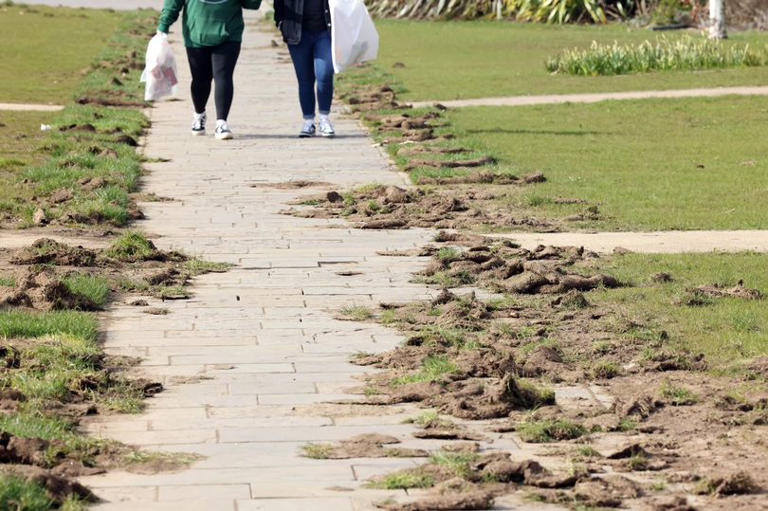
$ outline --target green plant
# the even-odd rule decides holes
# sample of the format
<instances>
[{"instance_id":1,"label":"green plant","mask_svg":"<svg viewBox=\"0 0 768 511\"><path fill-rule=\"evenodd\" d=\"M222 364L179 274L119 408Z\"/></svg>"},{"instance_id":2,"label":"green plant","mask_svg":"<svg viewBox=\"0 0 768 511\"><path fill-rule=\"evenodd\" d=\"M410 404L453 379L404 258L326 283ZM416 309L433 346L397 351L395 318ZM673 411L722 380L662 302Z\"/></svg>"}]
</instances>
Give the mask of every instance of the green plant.
<instances>
[{"instance_id":1,"label":"green plant","mask_svg":"<svg viewBox=\"0 0 768 511\"><path fill-rule=\"evenodd\" d=\"M620 374L620 370L619 366L615 363L611 361L603 361L598 362L592 366L591 373L592 377L598 379L610 379L615 377Z\"/></svg>"},{"instance_id":2,"label":"green plant","mask_svg":"<svg viewBox=\"0 0 768 511\"><path fill-rule=\"evenodd\" d=\"M659 396L674 406L681 406L692 405L698 402L698 396L692 391L685 387L672 384L669 380L665 379L660 385L658 390Z\"/></svg>"},{"instance_id":3,"label":"green plant","mask_svg":"<svg viewBox=\"0 0 768 511\"><path fill-rule=\"evenodd\" d=\"M619 423L619 430L623 432L628 432L633 430L637 427L638 423L636 419L629 417L623 417Z\"/></svg>"},{"instance_id":4,"label":"green plant","mask_svg":"<svg viewBox=\"0 0 768 511\"><path fill-rule=\"evenodd\" d=\"M567 419L545 419L536 421L527 421L522 423L517 427L517 431L521 439L526 442L535 443L543 443L555 441L569 440L580 437L586 433L586 429L581 425L573 422Z\"/></svg>"},{"instance_id":5,"label":"green plant","mask_svg":"<svg viewBox=\"0 0 768 511\"><path fill-rule=\"evenodd\" d=\"M458 477L466 477L470 471L469 464L478 459L479 455L475 453L467 452L451 452L440 450L431 454L430 459L431 462L448 468Z\"/></svg>"},{"instance_id":6,"label":"green plant","mask_svg":"<svg viewBox=\"0 0 768 511\"><path fill-rule=\"evenodd\" d=\"M424 473L418 469L406 470L387 475L379 479L370 482L369 486L373 488L393 490L396 489L427 488L433 486L435 482L434 477L428 474Z\"/></svg>"},{"instance_id":7,"label":"green plant","mask_svg":"<svg viewBox=\"0 0 768 511\"><path fill-rule=\"evenodd\" d=\"M98 332L98 323L96 317L90 314L73 311L57 311L34 313L13 310L9 311L0 311L0 337L11 338L37 338L55 334L65 334L88 340L95 340Z\"/></svg>"},{"instance_id":8,"label":"green plant","mask_svg":"<svg viewBox=\"0 0 768 511\"><path fill-rule=\"evenodd\" d=\"M155 246L143 234L136 231L127 231L114 241L106 251L106 255L123 261L129 261L146 260L156 256L157 250Z\"/></svg>"},{"instance_id":9,"label":"green plant","mask_svg":"<svg viewBox=\"0 0 768 511\"><path fill-rule=\"evenodd\" d=\"M445 356L441 356L429 355L423 360L421 366L418 371L393 379L392 384L399 385L410 383L425 382L432 382L440 380L446 374L455 372L458 368L454 362L450 360Z\"/></svg>"},{"instance_id":10,"label":"green plant","mask_svg":"<svg viewBox=\"0 0 768 511\"><path fill-rule=\"evenodd\" d=\"M303 452L306 457L314 459L326 459L328 458L333 447L329 444L308 444L301 447Z\"/></svg>"},{"instance_id":11,"label":"green plant","mask_svg":"<svg viewBox=\"0 0 768 511\"><path fill-rule=\"evenodd\" d=\"M588 50L574 49L565 51L559 55L547 59L546 67L549 72L586 76L613 75L642 72L680 70L696 70L746 66L748 67L768 65L768 46L761 49L753 49L746 45L727 45L715 40L687 36L680 39L659 38L655 42L645 41L639 44L620 44L616 42L609 45L593 42Z\"/></svg>"},{"instance_id":12,"label":"green plant","mask_svg":"<svg viewBox=\"0 0 768 511\"><path fill-rule=\"evenodd\" d=\"M351 320L358 321L364 321L369 319L373 317L373 313L369 307L356 305L354 306L348 306L344 307L340 310L340 314L344 317Z\"/></svg>"},{"instance_id":13,"label":"green plant","mask_svg":"<svg viewBox=\"0 0 768 511\"><path fill-rule=\"evenodd\" d=\"M0 474L0 509L11 511L46 511L53 508L53 501L48 495L44 487L38 483L24 479L16 475L4 474Z\"/></svg>"},{"instance_id":14,"label":"green plant","mask_svg":"<svg viewBox=\"0 0 768 511\"><path fill-rule=\"evenodd\" d=\"M78 273L73 273L64 278L63 282L71 293L85 297L97 306L101 308L106 304L110 290L107 280L103 277Z\"/></svg>"},{"instance_id":15,"label":"green plant","mask_svg":"<svg viewBox=\"0 0 768 511\"><path fill-rule=\"evenodd\" d=\"M204 260L197 258L192 258L184 262L183 267L190 275L194 276L206 273L219 273L224 272L232 268L234 265L229 263L213 262Z\"/></svg>"}]
</instances>

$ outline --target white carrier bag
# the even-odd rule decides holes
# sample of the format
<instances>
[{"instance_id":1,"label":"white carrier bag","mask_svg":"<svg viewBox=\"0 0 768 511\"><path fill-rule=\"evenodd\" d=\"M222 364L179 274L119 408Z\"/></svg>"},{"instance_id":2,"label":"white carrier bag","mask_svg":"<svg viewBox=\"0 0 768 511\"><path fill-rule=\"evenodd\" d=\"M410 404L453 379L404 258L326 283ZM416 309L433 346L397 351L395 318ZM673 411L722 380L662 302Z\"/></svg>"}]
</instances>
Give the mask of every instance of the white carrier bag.
<instances>
[{"instance_id":1,"label":"white carrier bag","mask_svg":"<svg viewBox=\"0 0 768 511\"><path fill-rule=\"evenodd\" d=\"M352 66L376 58L378 53L379 39L378 33L365 5L363 0L328 0L331 13L333 63L335 72L339 73Z\"/></svg>"},{"instance_id":2,"label":"white carrier bag","mask_svg":"<svg viewBox=\"0 0 768 511\"><path fill-rule=\"evenodd\" d=\"M175 57L167 38L167 34L158 33L149 42L146 54L146 65L141 77L141 82L146 82L145 91L145 101L157 100L167 96L175 95L177 91L178 77Z\"/></svg>"}]
</instances>

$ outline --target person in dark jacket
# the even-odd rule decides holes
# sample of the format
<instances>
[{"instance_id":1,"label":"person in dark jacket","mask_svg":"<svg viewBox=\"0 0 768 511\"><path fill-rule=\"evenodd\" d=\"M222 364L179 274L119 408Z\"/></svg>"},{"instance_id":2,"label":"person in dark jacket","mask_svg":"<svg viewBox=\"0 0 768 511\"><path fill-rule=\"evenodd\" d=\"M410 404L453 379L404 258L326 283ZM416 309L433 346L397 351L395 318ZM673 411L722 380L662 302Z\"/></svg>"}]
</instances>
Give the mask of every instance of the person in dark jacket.
<instances>
[{"instance_id":1,"label":"person in dark jacket","mask_svg":"<svg viewBox=\"0 0 768 511\"><path fill-rule=\"evenodd\" d=\"M233 75L240 51L244 27L243 8L258 9L262 0L164 0L164 4L160 17L157 29L159 33L167 34L171 25L176 21L183 9L182 31L192 76L191 93L195 110L192 131L193 135L205 135L206 107L210 95L212 81L216 81L215 102L217 113L217 121L215 135L217 139L226 140L233 138L227 120L234 96Z\"/></svg>"},{"instance_id":2,"label":"person in dark jacket","mask_svg":"<svg viewBox=\"0 0 768 511\"><path fill-rule=\"evenodd\" d=\"M333 97L334 73L332 58L330 8L327 0L274 0L275 21L288 46L298 80L300 104L303 116L303 123L299 137L313 137L317 132L324 137L333 137L335 132L329 117ZM315 123L316 103L319 116L317 129Z\"/></svg>"}]
</instances>

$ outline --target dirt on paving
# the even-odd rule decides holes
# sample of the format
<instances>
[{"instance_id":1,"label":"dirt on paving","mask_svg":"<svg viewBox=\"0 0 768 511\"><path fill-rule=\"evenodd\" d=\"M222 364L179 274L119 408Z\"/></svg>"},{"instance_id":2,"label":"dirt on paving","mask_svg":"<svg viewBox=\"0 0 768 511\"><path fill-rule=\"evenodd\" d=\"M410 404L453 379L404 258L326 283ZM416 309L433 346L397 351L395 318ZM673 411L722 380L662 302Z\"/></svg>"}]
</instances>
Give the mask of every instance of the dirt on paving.
<instances>
[{"instance_id":1,"label":"dirt on paving","mask_svg":"<svg viewBox=\"0 0 768 511\"><path fill-rule=\"evenodd\" d=\"M559 221L534 217L498 202L506 195L505 187L525 185L525 178L503 177L507 184L498 185L499 178L483 172L461 177L462 183L488 183L478 190L477 185L458 184L450 186L406 189L395 186L375 186L357 190L339 192L334 190L321 195L303 197L294 206L282 213L304 218L343 218L362 229L403 229L413 227L448 229L481 228L511 228L549 232L559 231L562 225Z\"/></svg>"},{"instance_id":2,"label":"dirt on paving","mask_svg":"<svg viewBox=\"0 0 768 511\"><path fill-rule=\"evenodd\" d=\"M415 187L407 189L394 186L371 186L350 190L332 190L321 195L305 197L284 213L301 217L320 218L344 218L363 229L397 229L413 227L488 230L526 230L540 232L554 232L563 230L575 223L602 219L598 205L579 198L557 198L555 203L572 205L571 213L558 219L530 215L530 209L521 204L520 190L547 181L543 172L533 170L515 173L499 164L494 156L454 144L449 120L444 115L445 107L438 105L429 109L414 109L398 102L395 91L388 85L373 85L348 84L340 96L371 130L378 143L390 152L401 169L411 174Z\"/></svg>"},{"instance_id":3,"label":"dirt on paving","mask_svg":"<svg viewBox=\"0 0 768 511\"><path fill-rule=\"evenodd\" d=\"M355 357L354 362L384 370L368 377L367 397L357 402L370 406L409 402L470 422L461 429L442 419L428 422L415 436L419 438L478 440L489 434L514 434L542 444L541 457L553 456L554 466L572 465L572 471L544 469L545 460L513 460L506 452L486 451L469 458L459 473L434 460L399 474L429 480L427 496L412 503L381 503L384 509L488 509L496 496L523 490L540 500L569 506L630 507L642 509L764 509L768 493L768 476L764 461L768 441L768 363L762 357L747 363L748 374L733 376L709 373L705 356L671 347L666 332L625 320L619 306L593 305L589 293L596 288L627 285L600 271L601 257L576 247L540 247L530 251L477 236L442 233L437 237L445 244L411 251L432 255L432 263L415 278L451 286L472 285L504 293L506 298L479 300L473 292L457 293L445 289L431 301L401 304L381 303L377 319L402 331L407 337L405 344L385 353ZM596 386L613 404L556 402L549 388L575 384ZM728 297L749 300L761 299L762 294L741 284L732 288L704 284L696 289L710 299ZM547 433L542 439L531 435L538 427ZM745 383L747 391L737 394L730 390ZM558 445L555 452L546 452L545 445ZM669 279L651 279L655 286Z\"/></svg>"},{"instance_id":4,"label":"dirt on paving","mask_svg":"<svg viewBox=\"0 0 768 511\"><path fill-rule=\"evenodd\" d=\"M147 240L143 252L135 254L73 246L43 237L30 245L16 250L0 249L0 311L35 314L50 311L99 311L105 306L69 283L74 275L102 279L109 288L107 302L122 301L137 302L149 310L147 300L134 300L136 295L163 296L165 289L184 286L193 274L184 264L189 259L182 254L158 250ZM79 380L68 381L68 392L58 397L29 396L14 388L15 377L26 378L29 371L44 368L48 362L34 358L42 346L49 346L55 353L57 341L56 337L29 338L10 335L0 340L0 406L3 414L29 414L31 407L50 418L66 422L74 429L82 419L96 415L114 413L108 404L112 398L142 400L163 391L162 383L128 376L125 370L138 362L132 358L87 352L72 362L73 367L88 367ZM75 448L59 440L17 436L5 431L0 433L0 471L20 476L41 483L55 502L63 502L70 494L91 502L94 495L73 480L78 476L97 474L116 467L143 472L178 469L188 461L171 456L150 456L137 461L126 458L136 450L112 441L92 442L85 440Z\"/></svg>"}]
</instances>

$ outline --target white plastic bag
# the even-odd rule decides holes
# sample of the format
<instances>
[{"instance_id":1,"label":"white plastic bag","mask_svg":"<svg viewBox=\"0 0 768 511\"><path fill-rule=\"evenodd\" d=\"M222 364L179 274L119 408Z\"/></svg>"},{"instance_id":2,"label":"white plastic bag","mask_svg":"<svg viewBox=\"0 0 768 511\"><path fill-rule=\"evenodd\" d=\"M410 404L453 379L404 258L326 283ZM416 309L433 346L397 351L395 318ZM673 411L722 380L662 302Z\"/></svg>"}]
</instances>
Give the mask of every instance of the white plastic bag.
<instances>
[{"instance_id":1,"label":"white plastic bag","mask_svg":"<svg viewBox=\"0 0 768 511\"><path fill-rule=\"evenodd\" d=\"M333 63L335 72L340 73L351 66L377 58L379 43L379 36L374 24L362 0L328 0L331 13Z\"/></svg>"},{"instance_id":2,"label":"white plastic bag","mask_svg":"<svg viewBox=\"0 0 768 511\"><path fill-rule=\"evenodd\" d=\"M176 60L167 38L167 34L158 33L149 42L146 54L146 65L141 77L141 82L146 82L145 91L145 101L157 100L164 97L176 94L178 81L177 74Z\"/></svg>"}]
</instances>

